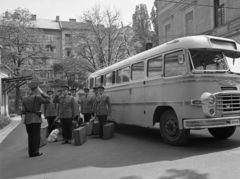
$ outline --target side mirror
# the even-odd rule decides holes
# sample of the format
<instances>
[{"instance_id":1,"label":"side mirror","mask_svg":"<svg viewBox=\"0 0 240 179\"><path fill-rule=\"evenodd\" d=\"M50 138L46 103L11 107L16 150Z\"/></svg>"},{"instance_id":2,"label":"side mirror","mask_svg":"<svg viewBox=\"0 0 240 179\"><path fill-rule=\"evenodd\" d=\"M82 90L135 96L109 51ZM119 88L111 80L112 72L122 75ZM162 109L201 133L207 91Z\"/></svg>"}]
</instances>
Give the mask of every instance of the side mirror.
<instances>
[{"instance_id":1,"label":"side mirror","mask_svg":"<svg viewBox=\"0 0 240 179\"><path fill-rule=\"evenodd\" d=\"M183 65L185 61L184 56L185 55L178 55L178 64Z\"/></svg>"}]
</instances>

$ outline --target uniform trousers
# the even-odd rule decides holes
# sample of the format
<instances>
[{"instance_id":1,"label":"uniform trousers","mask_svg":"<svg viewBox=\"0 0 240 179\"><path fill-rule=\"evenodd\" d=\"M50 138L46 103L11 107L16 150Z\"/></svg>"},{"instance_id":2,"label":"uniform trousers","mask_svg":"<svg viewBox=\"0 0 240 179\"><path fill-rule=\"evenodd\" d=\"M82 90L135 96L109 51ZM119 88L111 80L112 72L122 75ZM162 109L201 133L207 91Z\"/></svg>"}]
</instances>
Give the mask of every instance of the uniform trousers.
<instances>
[{"instance_id":1,"label":"uniform trousers","mask_svg":"<svg viewBox=\"0 0 240 179\"><path fill-rule=\"evenodd\" d=\"M39 153L40 139L40 135L41 123L32 123L30 124L26 124L26 129L28 136L28 153L30 157L31 157Z\"/></svg>"},{"instance_id":2,"label":"uniform trousers","mask_svg":"<svg viewBox=\"0 0 240 179\"><path fill-rule=\"evenodd\" d=\"M106 123L107 125L107 115L97 115L98 120L100 125L100 135L98 136L103 137L103 127Z\"/></svg>"},{"instance_id":3,"label":"uniform trousers","mask_svg":"<svg viewBox=\"0 0 240 179\"><path fill-rule=\"evenodd\" d=\"M85 123L90 121L91 117L91 113L85 113L83 114L84 116L84 121Z\"/></svg>"},{"instance_id":4,"label":"uniform trousers","mask_svg":"<svg viewBox=\"0 0 240 179\"><path fill-rule=\"evenodd\" d=\"M50 116L46 117L48 123L49 133L49 135L52 131L53 130L55 129L54 122L54 121L56 117L57 116Z\"/></svg>"},{"instance_id":5,"label":"uniform trousers","mask_svg":"<svg viewBox=\"0 0 240 179\"><path fill-rule=\"evenodd\" d=\"M74 119L70 118L60 118L61 123L62 127L62 134L64 139L71 140L72 138L72 120Z\"/></svg>"}]
</instances>

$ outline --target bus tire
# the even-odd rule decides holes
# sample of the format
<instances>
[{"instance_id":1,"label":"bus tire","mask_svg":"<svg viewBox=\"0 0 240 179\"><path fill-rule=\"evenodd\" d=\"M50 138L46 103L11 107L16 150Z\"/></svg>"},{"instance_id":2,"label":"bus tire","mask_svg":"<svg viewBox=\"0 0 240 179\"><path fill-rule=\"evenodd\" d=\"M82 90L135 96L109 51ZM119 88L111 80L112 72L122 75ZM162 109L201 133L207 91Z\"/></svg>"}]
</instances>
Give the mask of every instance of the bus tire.
<instances>
[{"instance_id":1,"label":"bus tire","mask_svg":"<svg viewBox=\"0 0 240 179\"><path fill-rule=\"evenodd\" d=\"M165 142L171 145L179 146L182 145L187 142L188 139L190 134L190 130L189 129L185 129L181 130L179 128L178 119L174 111L172 110L166 110L168 111L164 112L160 120L160 132L162 137Z\"/></svg>"},{"instance_id":2,"label":"bus tire","mask_svg":"<svg viewBox=\"0 0 240 179\"><path fill-rule=\"evenodd\" d=\"M208 130L213 137L219 139L226 139L232 136L234 133L236 129L236 126L232 126L230 127L213 128L209 128Z\"/></svg>"}]
</instances>

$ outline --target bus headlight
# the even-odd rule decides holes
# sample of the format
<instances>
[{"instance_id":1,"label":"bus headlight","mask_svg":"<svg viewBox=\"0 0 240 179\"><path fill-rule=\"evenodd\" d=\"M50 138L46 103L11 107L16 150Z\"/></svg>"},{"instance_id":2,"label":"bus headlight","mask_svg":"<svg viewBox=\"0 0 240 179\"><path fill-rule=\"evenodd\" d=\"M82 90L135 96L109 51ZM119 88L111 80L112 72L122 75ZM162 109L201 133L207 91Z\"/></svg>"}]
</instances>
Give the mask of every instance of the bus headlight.
<instances>
[{"instance_id":1,"label":"bus headlight","mask_svg":"<svg viewBox=\"0 0 240 179\"><path fill-rule=\"evenodd\" d=\"M214 116L216 112L216 99L214 95L210 93L206 92L204 93L203 93L201 97L202 105L203 113L208 117L214 117Z\"/></svg>"}]
</instances>

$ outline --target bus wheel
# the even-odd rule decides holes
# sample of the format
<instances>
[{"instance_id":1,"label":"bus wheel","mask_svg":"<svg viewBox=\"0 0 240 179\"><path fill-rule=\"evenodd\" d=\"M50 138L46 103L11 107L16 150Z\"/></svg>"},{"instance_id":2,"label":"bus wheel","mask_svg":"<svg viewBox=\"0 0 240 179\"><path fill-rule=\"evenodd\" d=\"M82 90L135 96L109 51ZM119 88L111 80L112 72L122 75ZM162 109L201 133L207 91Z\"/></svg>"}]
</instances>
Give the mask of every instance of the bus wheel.
<instances>
[{"instance_id":1,"label":"bus wheel","mask_svg":"<svg viewBox=\"0 0 240 179\"><path fill-rule=\"evenodd\" d=\"M208 129L211 135L216 138L219 139L226 139L232 136L234 133L236 129L236 126L232 126L230 127L214 128L210 128Z\"/></svg>"},{"instance_id":2,"label":"bus wheel","mask_svg":"<svg viewBox=\"0 0 240 179\"><path fill-rule=\"evenodd\" d=\"M177 146L182 145L187 142L190 132L190 130L188 129L179 130L178 119L174 111L173 110L172 110L165 111L160 120L160 132L162 137L165 142L171 145L175 145Z\"/></svg>"}]
</instances>

